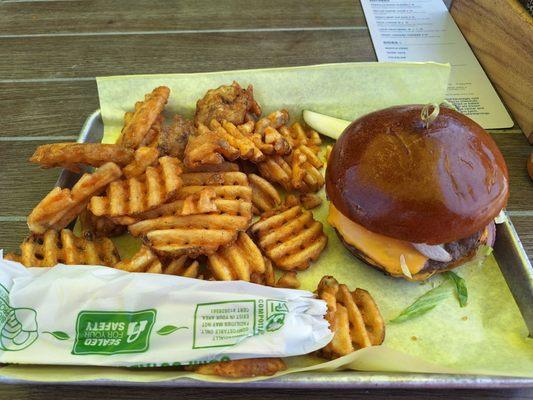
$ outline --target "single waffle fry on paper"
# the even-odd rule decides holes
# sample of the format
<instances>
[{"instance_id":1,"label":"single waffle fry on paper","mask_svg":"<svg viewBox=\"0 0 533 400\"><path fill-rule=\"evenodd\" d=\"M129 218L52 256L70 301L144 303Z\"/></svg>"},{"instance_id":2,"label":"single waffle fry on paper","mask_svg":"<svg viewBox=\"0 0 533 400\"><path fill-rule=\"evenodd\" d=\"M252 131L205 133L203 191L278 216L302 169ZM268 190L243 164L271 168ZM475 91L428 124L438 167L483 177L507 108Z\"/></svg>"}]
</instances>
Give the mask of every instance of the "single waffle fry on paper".
<instances>
[{"instance_id":1,"label":"single waffle fry on paper","mask_svg":"<svg viewBox=\"0 0 533 400\"><path fill-rule=\"evenodd\" d=\"M120 222L120 219L115 217L131 216L149 210L175 198L182 184L180 163L178 159L164 156L160 158L156 167L147 167L145 173L137 177L112 182L109 186L104 196L95 196L91 198L88 208L95 216L102 216L113 217L115 222Z\"/></svg>"},{"instance_id":2,"label":"single waffle fry on paper","mask_svg":"<svg viewBox=\"0 0 533 400\"><path fill-rule=\"evenodd\" d=\"M250 227L250 231L257 240L259 246L278 268L285 270L303 270L308 268L311 262L317 259L327 244L327 238L324 233L320 222L314 220L311 212L303 209L298 205L291 208L266 215Z\"/></svg>"},{"instance_id":3,"label":"single waffle fry on paper","mask_svg":"<svg viewBox=\"0 0 533 400\"><path fill-rule=\"evenodd\" d=\"M121 169L115 164L110 162L105 164L93 173L89 174L84 174L71 189L62 189L58 187L54 188L31 212L27 220L30 231L34 233L43 233L49 229L54 229L59 230L65 227L72 221L86 208L87 204L93 195L100 193L108 184L118 179L122 174Z\"/></svg>"},{"instance_id":4,"label":"single waffle fry on paper","mask_svg":"<svg viewBox=\"0 0 533 400\"><path fill-rule=\"evenodd\" d=\"M99 265L112 266L118 262L120 258L113 242L108 238L101 238L89 240L75 236L69 229L64 229L60 231L49 230L42 234L31 234L20 246L21 254L19 259L22 264L28 267L52 267L59 263L71 265Z\"/></svg>"},{"instance_id":5,"label":"single waffle fry on paper","mask_svg":"<svg viewBox=\"0 0 533 400\"><path fill-rule=\"evenodd\" d=\"M367 291L360 289L350 292L346 285L338 283L336 279L330 276L324 276L318 285L317 292L318 297L326 301L328 308L326 318L334 335L333 340L319 352L323 357L331 359L340 357L362 348L382 344L385 334L385 324L377 306Z\"/></svg>"},{"instance_id":6,"label":"single waffle fry on paper","mask_svg":"<svg viewBox=\"0 0 533 400\"><path fill-rule=\"evenodd\" d=\"M192 370L198 374L209 375L214 375L229 378L249 378L259 376L271 376L287 368L285 362L280 358L255 358L247 359L225 361L210 363L195 367L187 367L188 370Z\"/></svg>"},{"instance_id":7,"label":"single waffle fry on paper","mask_svg":"<svg viewBox=\"0 0 533 400\"><path fill-rule=\"evenodd\" d=\"M263 256L259 248L245 232L240 232L236 241L231 244L220 248L217 252L210 255L207 260L208 265L211 275L217 280L241 280L250 282L253 275L261 275L265 273L266 268Z\"/></svg>"},{"instance_id":8,"label":"single waffle fry on paper","mask_svg":"<svg viewBox=\"0 0 533 400\"><path fill-rule=\"evenodd\" d=\"M255 215L259 215L264 212L272 210L281 204L281 197L277 190L270 182L256 174L249 174L248 177L252 191L252 201L254 213Z\"/></svg>"},{"instance_id":9,"label":"single waffle fry on paper","mask_svg":"<svg viewBox=\"0 0 533 400\"><path fill-rule=\"evenodd\" d=\"M168 260L164 263L151 251L149 247L143 245L136 254L135 254L129 259L121 261L114 265L115 268L130 272L138 272L155 273L182 276L192 278L201 278L199 274L199 262L191 259L186 256L182 256L174 259Z\"/></svg>"},{"instance_id":10,"label":"single waffle fry on paper","mask_svg":"<svg viewBox=\"0 0 533 400\"><path fill-rule=\"evenodd\" d=\"M157 130L157 123L161 123L160 116L168 100L170 89L164 86L155 88L151 93L145 95L144 101L139 102L135 105L135 109L133 113L127 113L125 117L125 123L120 136L116 143L122 146L131 149L136 149L144 144L151 129L156 124L155 130ZM152 136L157 136L151 133L148 138L153 140Z\"/></svg>"},{"instance_id":11,"label":"single waffle fry on paper","mask_svg":"<svg viewBox=\"0 0 533 400\"><path fill-rule=\"evenodd\" d=\"M150 147L141 147L136 150L135 149L134 158L131 163L130 163L123 168L123 173L126 178L130 178L139 176L143 174L149 166L152 166L156 164L159 157L159 152L156 148Z\"/></svg>"},{"instance_id":12,"label":"single waffle fry on paper","mask_svg":"<svg viewBox=\"0 0 533 400\"><path fill-rule=\"evenodd\" d=\"M38 147L30 159L31 162L36 163L45 168L60 167L65 168L76 173L82 171L80 166L85 165L95 167L99 167L108 162L113 162L120 166L124 166L130 163L134 159L134 155L133 151L116 144L88 143L56 143L42 145Z\"/></svg>"}]
</instances>

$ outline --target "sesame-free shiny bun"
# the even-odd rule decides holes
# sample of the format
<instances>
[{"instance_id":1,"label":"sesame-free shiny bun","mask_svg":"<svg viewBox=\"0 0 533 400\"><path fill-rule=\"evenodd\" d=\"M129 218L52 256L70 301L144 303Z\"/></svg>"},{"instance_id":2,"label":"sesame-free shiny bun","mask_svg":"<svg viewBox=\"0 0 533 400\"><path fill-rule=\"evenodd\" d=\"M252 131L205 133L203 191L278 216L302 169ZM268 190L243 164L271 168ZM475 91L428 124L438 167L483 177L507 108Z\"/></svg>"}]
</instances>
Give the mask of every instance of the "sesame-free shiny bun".
<instances>
[{"instance_id":1,"label":"sesame-free shiny bun","mask_svg":"<svg viewBox=\"0 0 533 400\"><path fill-rule=\"evenodd\" d=\"M326 189L330 200L342 214L371 231L394 238L417 243L440 244L468 237L488 225L505 205L508 197L508 174L505 162L497 146L489 134L471 119L449 108L441 107L437 118L427 126L421 119L422 104L392 107L368 114L349 124L333 148L326 169Z\"/></svg>"}]
</instances>

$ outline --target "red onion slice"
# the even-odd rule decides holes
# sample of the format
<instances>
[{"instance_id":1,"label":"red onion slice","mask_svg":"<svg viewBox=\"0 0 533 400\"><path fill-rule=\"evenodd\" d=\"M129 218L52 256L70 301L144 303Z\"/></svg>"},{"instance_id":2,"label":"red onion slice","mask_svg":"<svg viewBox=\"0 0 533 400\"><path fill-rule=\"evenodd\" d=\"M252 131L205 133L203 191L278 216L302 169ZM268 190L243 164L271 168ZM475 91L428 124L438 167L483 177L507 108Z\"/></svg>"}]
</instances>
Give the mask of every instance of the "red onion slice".
<instances>
[{"instance_id":1,"label":"red onion slice","mask_svg":"<svg viewBox=\"0 0 533 400\"><path fill-rule=\"evenodd\" d=\"M412 243L413 246L421 253L430 259L443 262L447 262L452 261L452 256L444 249L443 245L430 245L423 243Z\"/></svg>"}]
</instances>

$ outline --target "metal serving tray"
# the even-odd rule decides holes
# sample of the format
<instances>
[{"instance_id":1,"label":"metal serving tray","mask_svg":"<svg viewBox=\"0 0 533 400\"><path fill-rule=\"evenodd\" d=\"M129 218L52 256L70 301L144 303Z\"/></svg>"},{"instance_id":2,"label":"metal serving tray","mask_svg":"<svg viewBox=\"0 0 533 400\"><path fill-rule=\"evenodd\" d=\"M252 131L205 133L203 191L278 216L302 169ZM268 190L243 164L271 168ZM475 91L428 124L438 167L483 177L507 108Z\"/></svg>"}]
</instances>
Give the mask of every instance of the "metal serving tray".
<instances>
[{"instance_id":1,"label":"metal serving tray","mask_svg":"<svg viewBox=\"0 0 533 400\"><path fill-rule=\"evenodd\" d=\"M239 387L254 388L313 388L317 389L334 388L433 388L496 388L533 387L533 378L520 378L501 376L490 376L446 374L398 373L341 371L337 372L317 372L295 373L276 378L254 382L238 383ZM494 253L500 268L527 325L530 337L533 337L533 268L509 217L506 221L497 225L497 238L494 248ZM88 385L172 387L235 387L235 383L223 383L199 381L187 378L147 383L101 379L67 382L56 382L61 384ZM103 136L103 123L99 109L87 118L81 130L78 142L89 143L100 142ZM55 186L72 187L81 175L63 169ZM0 383L44 383L40 382L4 378L0 377Z\"/></svg>"}]
</instances>

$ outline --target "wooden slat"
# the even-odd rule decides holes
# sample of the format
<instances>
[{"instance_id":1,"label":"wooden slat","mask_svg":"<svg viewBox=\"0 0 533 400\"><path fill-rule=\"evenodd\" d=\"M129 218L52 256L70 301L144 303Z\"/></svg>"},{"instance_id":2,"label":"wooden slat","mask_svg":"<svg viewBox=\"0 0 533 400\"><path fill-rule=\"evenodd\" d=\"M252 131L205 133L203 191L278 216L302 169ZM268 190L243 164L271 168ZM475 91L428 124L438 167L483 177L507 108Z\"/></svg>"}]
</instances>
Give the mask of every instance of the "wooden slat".
<instances>
[{"instance_id":1,"label":"wooden slat","mask_svg":"<svg viewBox=\"0 0 533 400\"><path fill-rule=\"evenodd\" d=\"M347 30L343 31L309 31L229 33L133 35L88 36L66 37L6 38L0 40L0 80L17 79L49 79L99 76L118 74L167 73L190 72L304 65L333 62L360 61L374 61L374 54L368 32L364 30Z\"/></svg>"},{"instance_id":2,"label":"wooden slat","mask_svg":"<svg viewBox=\"0 0 533 400\"><path fill-rule=\"evenodd\" d=\"M360 3L349 0L270 0L266 2L262 0L229 0L209 2L207 7L205 2L194 0L169 1L165 0L96 0L92 1L77 2L74 6L71 2L59 1L20 3L0 3L0 34L20 34L108 32L152 31L165 30L194 30L217 29L304 28L350 26L366 26Z\"/></svg>"},{"instance_id":3,"label":"wooden slat","mask_svg":"<svg viewBox=\"0 0 533 400\"><path fill-rule=\"evenodd\" d=\"M17 83L0 83L0 126L0 136L47 136L52 135L56 136L77 135L86 117L99 107L96 81L69 81L71 82Z\"/></svg>"},{"instance_id":4,"label":"wooden slat","mask_svg":"<svg viewBox=\"0 0 533 400\"><path fill-rule=\"evenodd\" d=\"M59 169L52 169L44 170L35 165L28 162L28 158L30 157L37 145L44 143L42 142L1 142L2 167L0 169L0 217L9 216L25 216L29 214L33 208L53 187L59 175Z\"/></svg>"},{"instance_id":5,"label":"wooden slat","mask_svg":"<svg viewBox=\"0 0 533 400\"><path fill-rule=\"evenodd\" d=\"M15 222L0 222L0 249L2 249L6 252L19 252L19 245L24 239L29 234L28 227L25 221L17 221Z\"/></svg>"},{"instance_id":6,"label":"wooden slat","mask_svg":"<svg viewBox=\"0 0 533 400\"><path fill-rule=\"evenodd\" d=\"M522 217L512 216L511 220L519 236L529 258L533 264L533 216L526 217Z\"/></svg>"},{"instance_id":7,"label":"wooden slat","mask_svg":"<svg viewBox=\"0 0 533 400\"><path fill-rule=\"evenodd\" d=\"M533 183L528 175L526 166L527 158L531 150L526 138L521 133L505 134L492 134L492 135L499 147L506 161L509 170L510 188L510 195L508 205L508 210L533 210Z\"/></svg>"}]
</instances>

